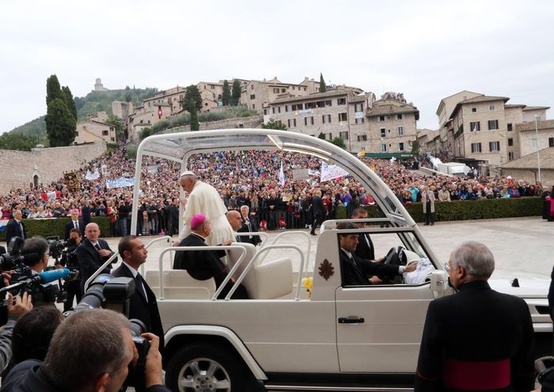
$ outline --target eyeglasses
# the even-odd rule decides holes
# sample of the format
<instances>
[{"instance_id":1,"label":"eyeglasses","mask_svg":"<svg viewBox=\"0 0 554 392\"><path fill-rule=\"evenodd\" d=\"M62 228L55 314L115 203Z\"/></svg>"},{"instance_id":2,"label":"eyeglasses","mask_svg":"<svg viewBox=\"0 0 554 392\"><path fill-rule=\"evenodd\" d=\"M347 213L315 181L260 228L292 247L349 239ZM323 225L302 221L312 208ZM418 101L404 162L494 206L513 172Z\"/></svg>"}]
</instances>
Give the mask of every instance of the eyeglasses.
<instances>
[{"instance_id":1,"label":"eyeglasses","mask_svg":"<svg viewBox=\"0 0 554 392\"><path fill-rule=\"evenodd\" d=\"M448 274L450 272L451 268L450 264L449 262L445 262L444 265L445 270Z\"/></svg>"}]
</instances>

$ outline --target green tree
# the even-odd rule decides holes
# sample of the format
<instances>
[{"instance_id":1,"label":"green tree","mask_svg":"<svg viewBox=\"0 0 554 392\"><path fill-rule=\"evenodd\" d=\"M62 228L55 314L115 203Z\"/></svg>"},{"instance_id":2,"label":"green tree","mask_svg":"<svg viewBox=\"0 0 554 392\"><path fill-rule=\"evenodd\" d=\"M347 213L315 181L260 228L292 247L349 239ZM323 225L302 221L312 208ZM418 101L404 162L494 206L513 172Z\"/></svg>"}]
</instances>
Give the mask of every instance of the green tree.
<instances>
[{"instance_id":1,"label":"green tree","mask_svg":"<svg viewBox=\"0 0 554 392\"><path fill-rule=\"evenodd\" d=\"M227 80L224 80L223 86L222 101L222 105L225 106L229 106L231 102L231 92L229 84Z\"/></svg>"},{"instance_id":2,"label":"green tree","mask_svg":"<svg viewBox=\"0 0 554 392\"><path fill-rule=\"evenodd\" d=\"M76 105L71 91L69 87L67 86L63 86L62 89L63 97L64 101L70 112L73 116L76 121L78 118Z\"/></svg>"},{"instance_id":3,"label":"green tree","mask_svg":"<svg viewBox=\"0 0 554 392\"><path fill-rule=\"evenodd\" d=\"M70 145L75 139L76 122L66 105L63 99L58 98L52 101L51 101L47 108L46 123L47 132L49 143L51 147L66 146Z\"/></svg>"},{"instance_id":4,"label":"green tree","mask_svg":"<svg viewBox=\"0 0 554 392\"><path fill-rule=\"evenodd\" d=\"M319 92L322 93L326 92L327 90L326 84L323 77L322 73L320 73L320 79Z\"/></svg>"},{"instance_id":5,"label":"green tree","mask_svg":"<svg viewBox=\"0 0 554 392\"><path fill-rule=\"evenodd\" d=\"M13 150L26 151L30 151L37 144L38 138L35 136L28 136L17 133L8 132L10 133L5 133L0 136L0 149Z\"/></svg>"},{"instance_id":6,"label":"green tree","mask_svg":"<svg viewBox=\"0 0 554 392\"><path fill-rule=\"evenodd\" d=\"M63 100L64 98L57 76L55 74L47 78L46 87L47 92L46 101L47 107L49 103L58 98Z\"/></svg>"},{"instance_id":7,"label":"green tree","mask_svg":"<svg viewBox=\"0 0 554 392\"><path fill-rule=\"evenodd\" d=\"M343 139L342 138L337 136L332 139L331 143L343 149L346 149L346 145Z\"/></svg>"},{"instance_id":8,"label":"green tree","mask_svg":"<svg viewBox=\"0 0 554 392\"><path fill-rule=\"evenodd\" d=\"M318 135L318 138L322 140L326 140L325 134L323 132L319 132L321 133Z\"/></svg>"},{"instance_id":9,"label":"green tree","mask_svg":"<svg viewBox=\"0 0 554 392\"><path fill-rule=\"evenodd\" d=\"M193 131L197 131L201 128L200 127L198 116L198 111L197 113L196 106L195 108L191 102L188 106L189 108L190 117L190 130Z\"/></svg>"},{"instance_id":10,"label":"green tree","mask_svg":"<svg viewBox=\"0 0 554 392\"><path fill-rule=\"evenodd\" d=\"M235 79L233 82L232 88L231 101L231 106L238 106L239 102L240 102L241 92L242 88L241 87L240 81Z\"/></svg>"},{"instance_id":11,"label":"green tree","mask_svg":"<svg viewBox=\"0 0 554 392\"><path fill-rule=\"evenodd\" d=\"M265 129L270 129L285 130L287 129L285 125L280 122L281 121L278 122L272 119L270 119L266 124L262 124L262 128Z\"/></svg>"},{"instance_id":12,"label":"green tree","mask_svg":"<svg viewBox=\"0 0 554 392\"><path fill-rule=\"evenodd\" d=\"M111 125L115 128L116 132L116 137L118 141L127 139L126 138L126 132L125 125L122 119L118 117L113 115L109 115L107 120L106 121L107 124Z\"/></svg>"},{"instance_id":13,"label":"green tree","mask_svg":"<svg viewBox=\"0 0 554 392\"><path fill-rule=\"evenodd\" d=\"M191 85L186 88L185 95L182 105L184 109L190 112L194 108L198 113L202 108L202 98L199 90L196 85Z\"/></svg>"}]
</instances>

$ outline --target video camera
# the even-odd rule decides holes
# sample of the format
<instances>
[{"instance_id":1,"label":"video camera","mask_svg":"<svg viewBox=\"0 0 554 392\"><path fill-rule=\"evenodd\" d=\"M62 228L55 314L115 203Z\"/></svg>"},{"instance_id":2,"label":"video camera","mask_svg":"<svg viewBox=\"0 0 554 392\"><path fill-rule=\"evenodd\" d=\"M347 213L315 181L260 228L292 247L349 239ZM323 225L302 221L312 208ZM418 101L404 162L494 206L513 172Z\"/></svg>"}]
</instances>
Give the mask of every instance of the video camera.
<instances>
[{"instance_id":1,"label":"video camera","mask_svg":"<svg viewBox=\"0 0 554 392\"><path fill-rule=\"evenodd\" d=\"M133 279L124 277L114 277L108 274L100 274L90 285L79 303L72 310L63 313L65 317L70 317L73 313L88 309L99 308L103 308L110 309L123 314L128 318L129 316L130 299L135 291L135 282ZM132 338L139 355L139 357L136 365L129 364L129 374L124 384L126 386L134 386L136 392L144 392L146 389L144 374L147 354L150 347L149 341L140 335L146 331L146 327L142 321L135 319L131 319L131 330Z\"/></svg>"},{"instance_id":2,"label":"video camera","mask_svg":"<svg viewBox=\"0 0 554 392\"><path fill-rule=\"evenodd\" d=\"M33 297L33 303L35 306L55 302L60 296L60 285L49 284L64 278L70 275L70 271L67 269L48 270L39 274L34 273L30 267L40 261L43 255L33 253L22 255L21 252L25 240L19 237L13 237L8 246L8 253L0 255L0 272L10 272L10 281L9 285L0 289L0 296L4 293L9 292L15 295L21 295L25 292L30 293ZM6 302L2 302L0 306L5 306Z\"/></svg>"}]
</instances>

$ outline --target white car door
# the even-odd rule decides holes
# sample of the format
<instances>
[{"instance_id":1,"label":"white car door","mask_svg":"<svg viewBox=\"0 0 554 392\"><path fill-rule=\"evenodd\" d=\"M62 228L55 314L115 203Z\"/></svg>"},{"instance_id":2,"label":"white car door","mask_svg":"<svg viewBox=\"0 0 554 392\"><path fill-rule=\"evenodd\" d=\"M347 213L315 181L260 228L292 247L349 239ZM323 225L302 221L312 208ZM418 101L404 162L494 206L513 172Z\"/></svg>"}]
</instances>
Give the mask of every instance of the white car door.
<instances>
[{"instance_id":1,"label":"white car door","mask_svg":"<svg viewBox=\"0 0 554 392\"><path fill-rule=\"evenodd\" d=\"M338 288L336 292L336 311L337 349L339 357L340 371L346 373L354 372L377 373L415 372L420 343L428 305L434 296L427 283L420 285L379 285Z\"/></svg>"}]
</instances>

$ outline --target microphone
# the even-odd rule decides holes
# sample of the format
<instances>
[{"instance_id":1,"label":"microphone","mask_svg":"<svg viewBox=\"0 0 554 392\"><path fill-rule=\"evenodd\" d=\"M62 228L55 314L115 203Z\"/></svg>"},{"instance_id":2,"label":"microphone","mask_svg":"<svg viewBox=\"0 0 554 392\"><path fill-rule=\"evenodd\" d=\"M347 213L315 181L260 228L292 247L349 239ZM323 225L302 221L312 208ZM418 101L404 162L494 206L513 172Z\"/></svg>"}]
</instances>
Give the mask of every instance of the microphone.
<instances>
[{"instance_id":1,"label":"microphone","mask_svg":"<svg viewBox=\"0 0 554 392\"><path fill-rule=\"evenodd\" d=\"M38 273L38 277L41 285L42 284L47 284L66 277L70 274L70 270L66 268L62 268L64 269L57 269Z\"/></svg>"}]
</instances>

